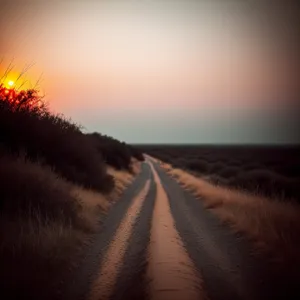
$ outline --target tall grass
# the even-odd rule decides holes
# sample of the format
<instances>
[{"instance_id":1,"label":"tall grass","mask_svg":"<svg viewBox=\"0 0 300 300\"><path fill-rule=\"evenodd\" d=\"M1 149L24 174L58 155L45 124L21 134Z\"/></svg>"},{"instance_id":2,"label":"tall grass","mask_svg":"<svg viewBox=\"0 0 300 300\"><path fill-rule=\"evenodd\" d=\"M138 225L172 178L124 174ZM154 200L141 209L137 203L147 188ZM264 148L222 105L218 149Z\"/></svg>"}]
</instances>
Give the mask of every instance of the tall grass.
<instances>
[{"instance_id":1,"label":"tall grass","mask_svg":"<svg viewBox=\"0 0 300 300\"><path fill-rule=\"evenodd\" d=\"M63 281L67 279L79 258L80 250L84 245L86 239L93 229L89 224L88 219L81 216L82 207L79 201L71 193L71 186L49 168L27 161L23 158L16 158L3 155L0 159L0 188L1 192L0 205L0 260L1 264L0 273L0 297L7 299L20 299L24 297L32 299L58 299L63 287Z\"/></svg>"}]
</instances>

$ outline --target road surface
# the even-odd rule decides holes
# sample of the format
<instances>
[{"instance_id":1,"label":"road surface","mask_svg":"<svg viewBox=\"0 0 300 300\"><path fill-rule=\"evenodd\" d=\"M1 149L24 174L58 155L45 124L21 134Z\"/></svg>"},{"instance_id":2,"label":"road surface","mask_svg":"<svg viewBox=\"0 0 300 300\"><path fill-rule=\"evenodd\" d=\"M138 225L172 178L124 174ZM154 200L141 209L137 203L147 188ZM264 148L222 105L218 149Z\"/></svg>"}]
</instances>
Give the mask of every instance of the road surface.
<instances>
[{"instance_id":1,"label":"road surface","mask_svg":"<svg viewBox=\"0 0 300 300\"><path fill-rule=\"evenodd\" d=\"M141 171L135 180L113 207L103 221L100 232L95 235L92 247L87 248L86 257L75 273L73 280L67 287L65 299L105 300L136 299L163 300L167 299L180 300L209 299L213 300L226 299L293 299L287 294L294 292L283 283L282 278L273 278L268 265L253 255L250 244L242 237L235 235L214 216L203 207L200 199L196 199L193 195L186 191L155 162L147 159L142 165Z\"/></svg>"}]
</instances>

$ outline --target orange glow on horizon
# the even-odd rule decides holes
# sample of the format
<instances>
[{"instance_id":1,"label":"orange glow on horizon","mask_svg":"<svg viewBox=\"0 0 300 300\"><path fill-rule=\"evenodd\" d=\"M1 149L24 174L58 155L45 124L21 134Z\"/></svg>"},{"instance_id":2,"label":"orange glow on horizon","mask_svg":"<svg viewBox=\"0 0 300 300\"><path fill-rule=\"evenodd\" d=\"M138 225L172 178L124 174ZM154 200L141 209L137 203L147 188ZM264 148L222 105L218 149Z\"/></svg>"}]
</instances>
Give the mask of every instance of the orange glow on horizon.
<instances>
[{"instance_id":1,"label":"orange glow on horizon","mask_svg":"<svg viewBox=\"0 0 300 300\"><path fill-rule=\"evenodd\" d=\"M26 90L30 89L34 86L36 78L38 78L38 74L34 73L30 70L27 71L23 73L24 65L26 66L26 62L20 61L14 61L14 69L8 71L5 69L9 68L4 66L9 66L10 62L8 60L3 63L4 67L0 67L0 79L1 77L0 83L4 88L8 89L12 89L16 92L20 92L22 90Z\"/></svg>"}]
</instances>

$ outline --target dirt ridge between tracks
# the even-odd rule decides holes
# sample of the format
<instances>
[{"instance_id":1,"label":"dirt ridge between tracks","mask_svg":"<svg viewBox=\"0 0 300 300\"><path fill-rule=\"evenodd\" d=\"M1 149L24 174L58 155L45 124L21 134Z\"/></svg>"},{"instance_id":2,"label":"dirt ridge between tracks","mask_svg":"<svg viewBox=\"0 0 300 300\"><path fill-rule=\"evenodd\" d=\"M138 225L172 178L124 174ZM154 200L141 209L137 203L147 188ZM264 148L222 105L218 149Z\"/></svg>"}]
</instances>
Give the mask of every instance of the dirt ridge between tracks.
<instances>
[{"instance_id":1,"label":"dirt ridge between tracks","mask_svg":"<svg viewBox=\"0 0 300 300\"><path fill-rule=\"evenodd\" d=\"M148 248L148 265L147 276L149 280L148 287L148 298L152 300L162 300L166 299L181 300L192 300L207 299L203 290L202 281L200 276L184 247L183 243L175 227L174 220L170 210L169 200L159 177L153 166L149 161L157 187L156 200L153 213L153 217L151 227L150 242Z\"/></svg>"},{"instance_id":2,"label":"dirt ridge between tracks","mask_svg":"<svg viewBox=\"0 0 300 300\"><path fill-rule=\"evenodd\" d=\"M150 239L150 232L153 214L154 205L156 200L156 195L157 187L155 182L153 179L153 175L151 172L151 179L150 188L134 226L124 258L125 263L122 267L120 271L113 295L112 294L111 300L120 300L127 299L136 300L147 299L147 280L146 276L147 264L147 250Z\"/></svg>"}]
</instances>

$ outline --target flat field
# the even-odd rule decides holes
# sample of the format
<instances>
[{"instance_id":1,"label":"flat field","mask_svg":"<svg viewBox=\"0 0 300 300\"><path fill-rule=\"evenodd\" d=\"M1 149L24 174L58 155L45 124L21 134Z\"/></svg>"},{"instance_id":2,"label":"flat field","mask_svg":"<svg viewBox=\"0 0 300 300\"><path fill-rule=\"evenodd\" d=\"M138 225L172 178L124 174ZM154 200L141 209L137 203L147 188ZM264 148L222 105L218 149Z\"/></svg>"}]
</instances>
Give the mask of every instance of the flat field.
<instances>
[{"instance_id":1,"label":"flat field","mask_svg":"<svg viewBox=\"0 0 300 300\"><path fill-rule=\"evenodd\" d=\"M300 203L300 146L239 146L235 145L231 146L217 145L138 145L144 152L165 162L170 164L174 167L186 170L215 184L249 192L285 201L296 201Z\"/></svg>"}]
</instances>

